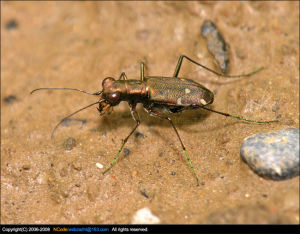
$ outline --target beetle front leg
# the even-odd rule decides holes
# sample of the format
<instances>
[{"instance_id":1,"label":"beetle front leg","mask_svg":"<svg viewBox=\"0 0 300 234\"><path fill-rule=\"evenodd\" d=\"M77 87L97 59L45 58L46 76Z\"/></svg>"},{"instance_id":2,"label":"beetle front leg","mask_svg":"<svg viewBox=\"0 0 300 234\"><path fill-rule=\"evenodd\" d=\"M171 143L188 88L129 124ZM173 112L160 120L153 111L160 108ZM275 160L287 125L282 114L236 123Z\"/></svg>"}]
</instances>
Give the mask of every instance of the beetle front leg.
<instances>
[{"instance_id":1,"label":"beetle front leg","mask_svg":"<svg viewBox=\"0 0 300 234\"><path fill-rule=\"evenodd\" d=\"M184 145L174 124L171 118L167 116L163 116L160 112L154 111L152 110L150 106L146 107L143 108L150 114L148 115L150 115L154 117L165 119L167 119L170 123L174 130L181 144L183 151L184 151L190 166L196 178L197 184L198 187L199 185L199 180L197 175L194 169L191 161Z\"/></svg>"},{"instance_id":2,"label":"beetle front leg","mask_svg":"<svg viewBox=\"0 0 300 234\"><path fill-rule=\"evenodd\" d=\"M129 104L132 117L136 122L136 125L129 134L123 141L121 146L118 152L111 163L110 162L110 166L102 173L104 174L108 171L110 170L117 158L119 154L122 150L124 146L130 137L140 124L140 121L138 113L136 110L136 104L133 104L131 103Z\"/></svg>"}]
</instances>

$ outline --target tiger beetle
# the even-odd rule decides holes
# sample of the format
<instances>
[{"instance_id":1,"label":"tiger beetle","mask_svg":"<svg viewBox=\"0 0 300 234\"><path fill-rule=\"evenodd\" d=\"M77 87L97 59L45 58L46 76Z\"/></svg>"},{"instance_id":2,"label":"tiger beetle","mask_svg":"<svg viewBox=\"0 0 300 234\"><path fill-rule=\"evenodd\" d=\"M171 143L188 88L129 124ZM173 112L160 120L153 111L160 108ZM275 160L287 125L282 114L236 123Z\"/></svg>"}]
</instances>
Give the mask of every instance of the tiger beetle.
<instances>
[{"instance_id":1,"label":"tiger beetle","mask_svg":"<svg viewBox=\"0 0 300 234\"><path fill-rule=\"evenodd\" d=\"M127 101L129 105L132 117L136 121L136 125L122 142L122 145L107 169L102 173L104 174L111 169L119 154L130 137L141 123L136 108L137 103L142 103L145 110L150 116L168 120L175 132L197 181L197 186L199 186L199 179L194 169L188 153L178 132L172 120L167 114L178 113L187 110L201 108L224 116L255 123L266 123L275 122L279 120L265 121L250 120L246 118L218 111L205 107L214 101L214 94L202 85L192 80L178 77L181 66L184 58L193 63L213 73L218 76L226 78L237 78L250 76L258 72L264 68L262 67L248 74L234 75L223 75L212 70L198 63L185 55L180 55L178 62L172 77L150 76L144 76L144 63L140 62L140 80L129 80L123 71L117 81L111 77L105 78L102 83L102 91L92 93L82 90L74 88L39 88L32 91L31 94L39 90L71 90L81 92L86 94L100 96L100 100L84 107L74 112L61 120L54 128L51 135L52 139L56 128L65 120L79 112L94 105L98 104L98 110L101 116L110 111L111 107L116 106L122 101Z\"/></svg>"}]
</instances>

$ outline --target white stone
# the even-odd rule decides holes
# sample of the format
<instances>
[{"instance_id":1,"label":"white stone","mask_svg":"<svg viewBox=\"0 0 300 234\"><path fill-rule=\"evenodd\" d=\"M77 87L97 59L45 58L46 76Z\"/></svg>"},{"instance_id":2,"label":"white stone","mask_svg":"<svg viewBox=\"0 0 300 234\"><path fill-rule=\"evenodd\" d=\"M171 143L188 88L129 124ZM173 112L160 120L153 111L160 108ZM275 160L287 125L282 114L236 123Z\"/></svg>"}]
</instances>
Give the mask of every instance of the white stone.
<instances>
[{"instance_id":1,"label":"white stone","mask_svg":"<svg viewBox=\"0 0 300 234\"><path fill-rule=\"evenodd\" d=\"M152 214L151 210L149 208L145 207L137 211L133 216L131 222L131 224L158 224L160 223L160 219L156 216Z\"/></svg>"}]
</instances>

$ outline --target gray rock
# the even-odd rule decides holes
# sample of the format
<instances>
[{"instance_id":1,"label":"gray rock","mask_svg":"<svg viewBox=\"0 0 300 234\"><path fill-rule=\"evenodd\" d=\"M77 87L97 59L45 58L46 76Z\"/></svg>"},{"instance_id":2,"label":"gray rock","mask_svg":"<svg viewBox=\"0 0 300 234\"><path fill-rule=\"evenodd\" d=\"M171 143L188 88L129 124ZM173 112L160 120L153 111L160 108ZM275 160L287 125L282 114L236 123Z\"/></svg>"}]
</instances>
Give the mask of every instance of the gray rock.
<instances>
[{"instance_id":1,"label":"gray rock","mask_svg":"<svg viewBox=\"0 0 300 234\"><path fill-rule=\"evenodd\" d=\"M282 180L291 178L299 175L299 129L295 128L291 129L278 130L271 132L257 134L246 138L243 143L241 149L241 157L249 166L254 172L263 177L274 180Z\"/></svg>"},{"instance_id":2,"label":"gray rock","mask_svg":"<svg viewBox=\"0 0 300 234\"><path fill-rule=\"evenodd\" d=\"M226 73L229 63L229 45L226 43L221 34L218 30L216 26L213 22L209 20L205 20L202 25L201 30L203 36L207 41L207 45L208 49L213 56L220 67L223 73Z\"/></svg>"}]
</instances>

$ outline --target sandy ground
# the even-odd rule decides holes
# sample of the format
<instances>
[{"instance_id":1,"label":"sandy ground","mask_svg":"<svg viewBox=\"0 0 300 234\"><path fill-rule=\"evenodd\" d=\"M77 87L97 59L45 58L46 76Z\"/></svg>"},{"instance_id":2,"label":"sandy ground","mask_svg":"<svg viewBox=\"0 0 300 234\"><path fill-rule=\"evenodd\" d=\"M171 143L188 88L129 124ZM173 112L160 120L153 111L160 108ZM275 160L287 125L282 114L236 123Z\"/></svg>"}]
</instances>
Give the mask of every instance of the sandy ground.
<instances>
[{"instance_id":1,"label":"sandy ground","mask_svg":"<svg viewBox=\"0 0 300 234\"><path fill-rule=\"evenodd\" d=\"M256 133L299 126L299 2L207 2L45 2L1 2L1 216L1 222L6 224L45 223L87 224L92 223L129 223L137 210L147 207L164 223L299 223L299 177L281 182L261 179L240 159L240 147L245 137ZM179 56L184 54L215 70L220 71L208 51L200 32L201 25L205 19L211 19L215 23L230 46L230 63L229 74L238 74L251 71L261 66L266 68L249 78L234 80L223 79L185 61L179 76L193 79L215 92L215 100L211 107L217 110L259 120L271 120L281 116L279 123L265 124L247 123L200 110L187 112L173 118L202 184L197 188L195 178L173 130L167 121L152 118L138 105L142 125L137 129L144 137L132 136L126 146L128 156L122 152L113 168L104 177L95 163L101 163L106 168L116 154L122 141L135 125L126 102L121 103L110 115L100 117L96 107L83 111L57 130L54 140L50 139L51 130L61 119L79 108L96 101L97 97L69 91L44 91L30 95L31 90L41 87L68 87L82 89L93 92L101 90L102 79L109 76L118 78L123 70L130 79L139 79L139 62L144 61L146 65L146 75L172 76ZM67 151L65 143L70 136L77 142Z\"/></svg>"}]
</instances>

